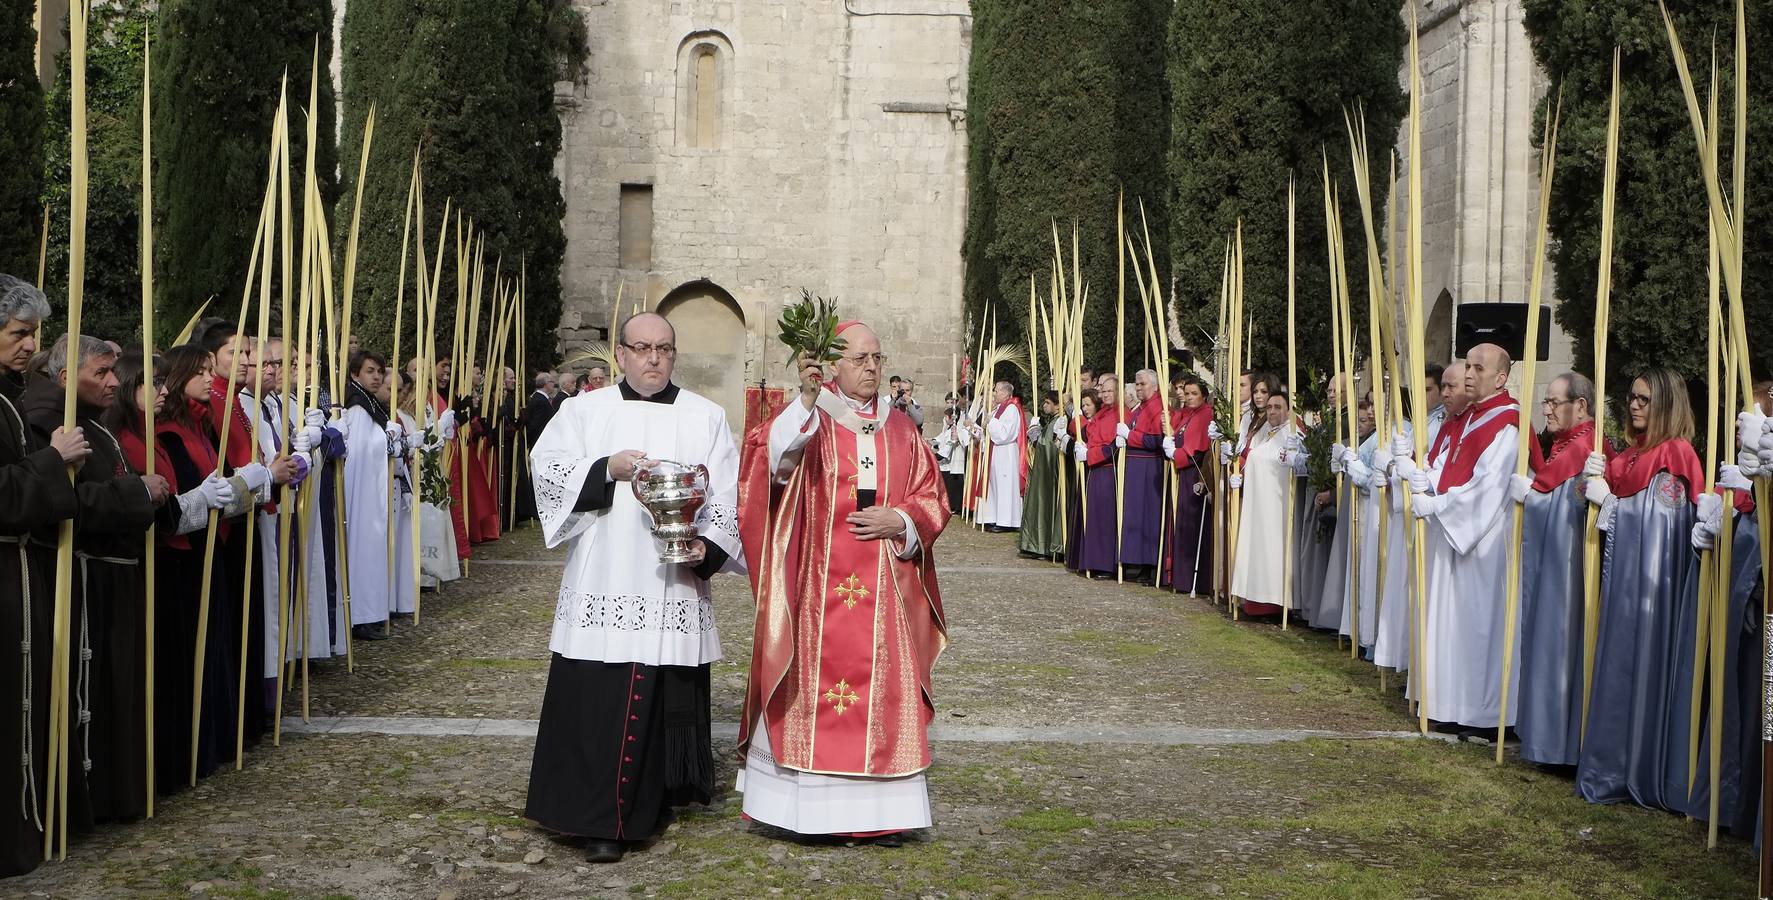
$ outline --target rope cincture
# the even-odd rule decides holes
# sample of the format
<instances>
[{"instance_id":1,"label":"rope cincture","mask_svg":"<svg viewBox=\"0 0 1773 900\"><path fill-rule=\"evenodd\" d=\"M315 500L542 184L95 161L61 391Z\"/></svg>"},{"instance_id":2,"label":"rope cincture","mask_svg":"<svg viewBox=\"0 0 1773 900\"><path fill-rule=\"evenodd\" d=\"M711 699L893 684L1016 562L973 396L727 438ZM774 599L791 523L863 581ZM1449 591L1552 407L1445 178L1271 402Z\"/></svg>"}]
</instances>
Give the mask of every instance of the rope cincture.
<instances>
[{"instance_id":1,"label":"rope cincture","mask_svg":"<svg viewBox=\"0 0 1773 900\"><path fill-rule=\"evenodd\" d=\"M78 723L81 730L82 760L83 772L90 773L92 766L90 755L90 725L92 716L90 701L90 669L93 656L89 633L88 603L89 581L89 565L93 562L124 566L139 566L139 560L134 558L104 557L76 550L75 555L80 564L81 596L79 644L79 669L77 679L76 694L78 705Z\"/></svg>"},{"instance_id":2,"label":"rope cincture","mask_svg":"<svg viewBox=\"0 0 1773 900\"><path fill-rule=\"evenodd\" d=\"M32 709L34 686L31 651L32 622L28 548L30 535L0 535L0 543L17 544L20 573L22 631L21 636L22 677L23 691L21 706L21 767L24 777L21 792L21 817L30 821L40 832L43 826L39 815L32 750L34 739L32 724ZM21 417L11 401L0 395L1 400L18 429L20 450L28 450L25 427Z\"/></svg>"}]
</instances>

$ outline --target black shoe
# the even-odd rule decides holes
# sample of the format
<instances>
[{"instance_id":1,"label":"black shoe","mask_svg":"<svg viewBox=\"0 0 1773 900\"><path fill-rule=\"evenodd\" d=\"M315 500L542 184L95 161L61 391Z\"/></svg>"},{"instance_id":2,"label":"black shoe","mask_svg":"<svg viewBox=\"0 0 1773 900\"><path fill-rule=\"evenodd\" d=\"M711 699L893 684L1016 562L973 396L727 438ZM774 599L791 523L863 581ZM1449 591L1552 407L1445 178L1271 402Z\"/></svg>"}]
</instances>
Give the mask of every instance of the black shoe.
<instances>
[{"instance_id":1,"label":"black shoe","mask_svg":"<svg viewBox=\"0 0 1773 900\"><path fill-rule=\"evenodd\" d=\"M585 857L588 862L596 864L604 864L620 862L624 855L624 849L621 843L617 841L593 839L587 842L585 850Z\"/></svg>"},{"instance_id":2,"label":"black shoe","mask_svg":"<svg viewBox=\"0 0 1773 900\"><path fill-rule=\"evenodd\" d=\"M353 639L365 641L381 641L389 638L385 625L375 624L365 624L351 627Z\"/></svg>"}]
</instances>

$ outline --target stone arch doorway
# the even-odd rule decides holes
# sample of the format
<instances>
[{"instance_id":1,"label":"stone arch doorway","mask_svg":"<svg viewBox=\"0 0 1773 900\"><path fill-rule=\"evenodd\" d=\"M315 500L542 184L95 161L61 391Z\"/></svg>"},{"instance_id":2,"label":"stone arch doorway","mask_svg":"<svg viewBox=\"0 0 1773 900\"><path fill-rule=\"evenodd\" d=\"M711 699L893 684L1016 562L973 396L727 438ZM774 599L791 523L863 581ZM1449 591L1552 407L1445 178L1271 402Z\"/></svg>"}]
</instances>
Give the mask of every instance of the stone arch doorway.
<instances>
[{"instance_id":1,"label":"stone arch doorway","mask_svg":"<svg viewBox=\"0 0 1773 900\"><path fill-rule=\"evenodd\" d=\"M1444 288L1433 302L1427 317L1425 332L1427 361L1445 365L1450 361L1453 353L1454 309L1454 300L1450 291Z\"/></svg>"},{"instance_id":2,"label":"stone arch doorway","mask_svg":"<svg viewBox=\"0 0 1773 900\"><path fill-rule=\"evenodd\" d=\"M730 426L736 431L744 424L744 385L747 330L742 308L727 291L710 281L700 280L681 285L665 296L655 308L674 326L679 353L674 372L674 381L682 387L707 397L725 409Z\"/></svg>"}]
</instances>

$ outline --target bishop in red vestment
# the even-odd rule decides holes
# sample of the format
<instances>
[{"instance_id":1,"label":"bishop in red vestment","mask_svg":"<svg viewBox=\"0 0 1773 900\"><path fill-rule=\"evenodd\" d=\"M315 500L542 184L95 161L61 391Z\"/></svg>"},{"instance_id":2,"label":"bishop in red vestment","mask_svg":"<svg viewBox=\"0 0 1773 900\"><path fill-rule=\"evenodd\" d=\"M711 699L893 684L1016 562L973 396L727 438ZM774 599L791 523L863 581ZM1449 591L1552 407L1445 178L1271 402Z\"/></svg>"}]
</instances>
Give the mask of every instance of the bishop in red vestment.
<instances>
[{"instance_id":1,"label":"bishop in red vestment","mask_svg":"<svg viewBox=\"0 0 1773 900\"><path fill-rule=\"evenodd\" d=\"M935 458L906 414L876 401L882 364L879 339L867 326L851 322L839 327L848 345L828 386L818 362L802 357L800 399L746 435L740 470L740 531L757 603L754 649L739 741L744 814L752 819L802 834L873 836L895 843L900 833L932 824L924 772L931 763L927 730L934 713L930 671L947 642L932 548L950 516Z\"/></svg>"}]
</instances>

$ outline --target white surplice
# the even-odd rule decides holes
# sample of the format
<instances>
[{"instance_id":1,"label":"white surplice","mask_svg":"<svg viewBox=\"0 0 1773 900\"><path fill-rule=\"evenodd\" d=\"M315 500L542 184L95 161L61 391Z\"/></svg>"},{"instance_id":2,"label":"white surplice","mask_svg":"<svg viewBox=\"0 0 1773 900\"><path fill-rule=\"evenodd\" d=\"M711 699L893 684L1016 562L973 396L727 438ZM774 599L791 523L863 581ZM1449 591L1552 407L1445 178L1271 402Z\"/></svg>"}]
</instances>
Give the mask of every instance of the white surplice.
<instances>
[{"instance_id":1,"label":"white surplice","mask_svg":"<svg viewBox=\"0 0 1773 900\"><path fill-rule=\"evenodd\" d=\"M384 426L376 423L366 408L354 405L344 412L348 433L345 466L345 498L348 527L347 554L352 626L385 622L391 613L392 582L410 577L410 570L390 569L388 549L390 488L388 442Z\"/></svg>"},{"instance_id":2,"label":"white surplice","mask_svg":"<svg viewBox=\"0 0 1773 900\"><path fill-rule=\"evenodd\" d=\"M988 421L985 437L990 442L988 480L978 517L980 524L1020 529L1023 501L1021 481L1022 465L1017 446L1018 437L1025 432L1027 424L1017 406L1005 403L1004 409Z\"/></svg>"},{"instance_id":3,"label":"white surplice","mask_svg":"<svg viewBox=\"0 0 1773 900\"><path fill-rule=\"evenodd\" d=\"M1233 595L1251 602L1282 606L1287 605L1284 566L1277 564L1277 555L1284 549L1288 525L1287 494L1293 473L1291 465L1281 460L1291 429L1262 424L1252 436L1243 469L1242 502L1231 590Z\"/></svg>"},{"instance_id":4,"label":"white surplice","mask_svg":"<svg viewBox=\"0 0 1773 900\"><path fill-rule=\"evenodd\" d=\"M559 594L549 648L570 659L696 667L722 658L708 583L695 575L689 566L659 562L662 546L651 532L651 519L626 482L613 482L610 507L588 512L573 511L596 462L624 450L640 450L653 459L708 467L708 493L696 519L696 531L729 556L721 571L744 572L737 516L738 455L723 409L705 398L680 388L673 403L624 400L619 383L565 400L530 455L538 514L547 547L571 544Z\"/></svg>"},{"instance_id":5,"label":"white surplice","mask_svg":"<svg viewBox=\"0 0 1773 900\"><path fill-rule=\"evenodd\" d=\"M1518 430L1512 425L1502 428L1478 458L1471 480L1444 493L1446 505L1428 519L1426 634L1422 671L1412 672L1411 697L1417 697L1425 679L1427 714L1430 719L1481 728L1494 728L1500 715L1502 639L1505 629L1505 585L1511 503L1507 489L1518 458ZM1467 435L1494 417L1517 409L1509 404L1464 424ZM1519 666L1512 671L1510 695L1518 697ZM1428 471L1430 482L1439 483L1439 467ZM1517 704L1511 704L1509 724L1513 724Z\"/></svg>"}]
</instances>

